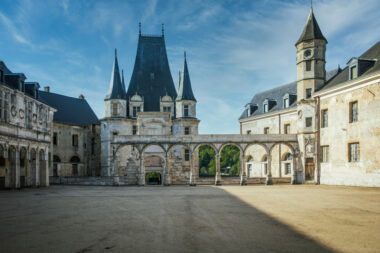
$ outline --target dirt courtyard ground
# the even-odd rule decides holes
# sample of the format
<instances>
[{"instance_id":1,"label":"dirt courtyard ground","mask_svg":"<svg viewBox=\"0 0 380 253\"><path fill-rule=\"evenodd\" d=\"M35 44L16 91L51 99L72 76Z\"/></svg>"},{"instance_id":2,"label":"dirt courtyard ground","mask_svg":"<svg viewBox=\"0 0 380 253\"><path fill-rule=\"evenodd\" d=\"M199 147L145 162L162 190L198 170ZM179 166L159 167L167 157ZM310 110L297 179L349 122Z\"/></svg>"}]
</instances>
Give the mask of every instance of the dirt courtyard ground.
<instances>
[{"instance_id":1,"label":"dirt courtyard ground","mask_svg":"<svg viewBox=\"0 0 380 253\"><path fill-rule=\"evenodd\" d=\"M287 185L275 185L273 186L215 186L122 187L56 186L39 189L26 189L19 191L0 191L0 252L168 252L380 252L380 188L339 187L306 185L293 186Z\"/></svg>"}]
</instances>

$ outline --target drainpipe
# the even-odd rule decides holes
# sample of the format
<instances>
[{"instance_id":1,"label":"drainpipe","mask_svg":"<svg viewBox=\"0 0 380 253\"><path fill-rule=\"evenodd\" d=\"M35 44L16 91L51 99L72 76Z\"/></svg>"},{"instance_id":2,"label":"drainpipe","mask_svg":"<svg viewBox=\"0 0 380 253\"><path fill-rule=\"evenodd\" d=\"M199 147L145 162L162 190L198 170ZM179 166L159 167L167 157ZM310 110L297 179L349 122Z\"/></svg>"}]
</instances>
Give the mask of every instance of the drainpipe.
<instances>
[{"instance_id":1,"label":"drainpipe","mask_svg":"<svg viewBox=\"0 0 380 253\"><path fill-rule=\"evenodd\" d=\"M318 95L316 98L316 112L315 116L316 132L316 141L315 145L316 151L316 163L317 175L317 179L316 184L320 185L320 127L321 129L320 122L320 98Z\"/></svg>"}]
</instances>

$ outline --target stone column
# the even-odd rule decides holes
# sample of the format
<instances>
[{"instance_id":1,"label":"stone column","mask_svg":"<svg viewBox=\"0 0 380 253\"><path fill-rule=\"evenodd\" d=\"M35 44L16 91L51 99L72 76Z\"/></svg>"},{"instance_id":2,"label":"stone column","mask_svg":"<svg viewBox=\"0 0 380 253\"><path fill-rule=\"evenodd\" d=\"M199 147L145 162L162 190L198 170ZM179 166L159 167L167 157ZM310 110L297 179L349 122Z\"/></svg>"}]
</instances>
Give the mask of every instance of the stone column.
<instances>
[{"instance_id":1,"label":"stone column","mask_svg":"<svg viewBox=\"0 0 380 253\"><path fill-rule=\"evenodd\" d=\"M195 179L194 168L193 155L193 151L191 150L189 150L190 162L190 180L189 185L192 186L196 186Z\"/></svg>"},{"instance_id":2,"label":"stone column","mask_svg":"<svg viewBox=\"0 0 380 253\"><path fill-rule=\"evenodd\" d=\"M240 185L247 185L246 178L245 168L243 152L241 150L240 153Z\"/></svg>"},{"instance_id":3,"label":"stone column","mask_svg":"<svg viewBox=\"0 0 380 253\"><path fill-rule=\"evenodd\" d=\"M165 165L164 166L163 176L162 185L167 186L169 185L169 181L168 164L168 155L166 151L164 154Z\"/></svg>"},{"instance_id":4,"label":"stone column","mask_svg":"<svg viewBox=\"0 0 380 253\"><path fill-rule=\"evenodd\" d=\"M297 184L297 155L294 151L293 156L292 172L292 177L291 184Z\"/></svg>"},{"instance_id":5,"label":"stone column","mask_svg":"<svg viewBox=\"0 0 380 253\"><path fill-rule=\"evenodd\" d=\"M15 151L16 152L15 155L15 171L14 176L15 176L14 180L15 184L14 187L16 188L20 188L20 151L18 147L17 147Z\"/></svg>"},{"instance_id":6,"label":"stone column","mask_svg":"<svg viewBox=\"0 0 380 253\"><path fill-rule=\"evenodd\" d=\"M5 167L5 188L10 188L11 186L11 175L10 162L10 158L9 154L7 150L4 151Z\"/></svg>"},{"instance_id":7,"label":"stone column","mask_svg":"<svg viewBox=\"0 0 380 253\"><path fill-rule=\"evenodd\" d=\"M221 179L220 164L220 158L219 153L216 153L215 160L216 158L216 165L215 180L215 185L221 185Z\"/></svg>"},{"instance_id":8,"label":"stone column","mask_svg":"<svg viewBox=\"0 0 380 253\"><path fill-rule=\"evenodd\" d=\"M267 157L268 158L267 161L267 170L266 181L266 185L270 185L272 184L272 180L271 165L271 154L268 154Z\"/></svg>"},{"instance_id":9,"label":"stone column","mask_svg":"<svg viewBox=\"0 0 380 253\"><path fill-rule=\"evenodd\" d=\"M49 187L49 159L45 157L45 160L43 161L45 164L44 168L45 170L43 174L42 172L43 177L42 179L41 186L47 187L48 185Z\"/></svg>"},{"instance_id":10,"label":"stone column","mask_svg":"<svg viewBox=\"0 0 380 253\"><path fill-rule=\"evenodd\" d=\"M145 170L143 166L143 164L142 151L139 156L139 172L138 185L143 186L145 185Z\"/></svg>"}]
</instances>

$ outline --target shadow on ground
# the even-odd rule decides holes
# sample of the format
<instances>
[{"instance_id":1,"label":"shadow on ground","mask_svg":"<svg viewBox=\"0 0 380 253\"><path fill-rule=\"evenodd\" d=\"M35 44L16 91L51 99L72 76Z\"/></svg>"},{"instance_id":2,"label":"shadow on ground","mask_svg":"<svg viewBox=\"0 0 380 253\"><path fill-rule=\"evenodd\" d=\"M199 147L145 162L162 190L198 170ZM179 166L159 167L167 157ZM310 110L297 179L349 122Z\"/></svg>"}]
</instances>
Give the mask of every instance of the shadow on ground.
<instances>
[{"instance_id":1,"label":"shadow on ground","mask_svg":"<svg viewBox=\"0 0 380 253\"><path fill-rule=\"evenodd\" d=\"M0 252L169 252L330 252L333 251L238 199L220 188L211 186L191 187L128 187L54 186L46 189L27 189L19 191L0 191L0 198Z\"/></svg>"}]
</instances>

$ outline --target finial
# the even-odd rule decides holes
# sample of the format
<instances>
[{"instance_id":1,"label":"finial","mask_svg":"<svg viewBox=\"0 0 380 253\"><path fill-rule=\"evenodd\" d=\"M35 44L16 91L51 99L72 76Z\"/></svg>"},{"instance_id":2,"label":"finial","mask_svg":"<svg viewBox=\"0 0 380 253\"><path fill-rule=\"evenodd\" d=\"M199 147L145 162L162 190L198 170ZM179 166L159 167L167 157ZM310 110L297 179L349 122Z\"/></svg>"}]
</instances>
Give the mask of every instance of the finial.
<instances>
[{"instance_id":1,"label":"finial","mask_svg":"<svg viewBox=\"0 0 380 253\"><path fill-rule=\"evenodd\" d=\"M310 5L312 10L312 0L310 0Z\"/></svg>"},{"instance_id":2,"label":"finial","mask_svg":"<svg viewBox=\"0 0 380 253\"><path fill-rule=\"evenodd\" d=\"M164 36L164 23L162 23L162 36Z\"/></svg>"},{"instance_id":3,"label":"finial","mask_svg":"<svg viewBox=\"0 0 380 253\"><path fill-rule=\"evenodd\" d=\"M184 51L184 59L186 59L186 51Z\"/></svg>"},{"instance_id":4,"label":"finial","mask_svg":"<svg viewBox=\"0 0 380 253\"><path fill-rule=\"evenodd\" d=\"M141 22L139 22L139 34L141 37Z\"/></svg>"},{"instance_id":5,"label":"finial","mask_svg":"<svg viewBox=\"0 0 380 253\"><path fill-rule=\"evenodd\" d=\"M117 49L115 47L115 57L117 57Z\"/></svg>"}]
</instances>

